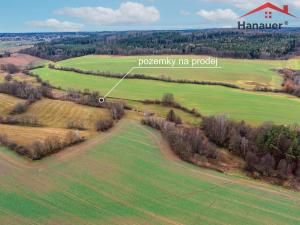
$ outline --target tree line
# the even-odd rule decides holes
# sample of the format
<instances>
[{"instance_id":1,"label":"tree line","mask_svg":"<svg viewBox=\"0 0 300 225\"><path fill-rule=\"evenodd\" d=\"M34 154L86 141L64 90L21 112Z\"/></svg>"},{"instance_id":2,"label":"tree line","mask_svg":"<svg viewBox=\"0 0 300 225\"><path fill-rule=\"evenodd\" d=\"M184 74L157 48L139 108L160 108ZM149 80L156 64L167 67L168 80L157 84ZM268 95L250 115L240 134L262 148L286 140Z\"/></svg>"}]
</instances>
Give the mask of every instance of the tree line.
<instances>
[{"instance_id":1,"label":"tree line","mask_svg":"<svg viewBox=\"0 0 300 225\"><path fill-rule=\"evenodd\" d=\"M299 50L300 45L299 38L299 30L285 30L281 32L249 31L240 31L236 29L214 29L212 30L166 31L147 31L115 32L104 34L90 33L86 33L84 37L67 37L46 42L37 43L32 47L21 51L21 52L43 58L49 59L54 61L91 54L127 55L166 54L185 54L208 55L220 57L259 59L264 59L287 58L296 54Z\"/></svg>"},{"instance_id":2,"label":"tree line","mask_svg":"<svg viewBox=\"0 0 300 225\"><path fill-rule=\"evenodd\" d=\"M79 132L73 131L69 131L64 138L61 138L57 136L49 136L43 140L44 141L38 140L34 141L31 145L26 147L18 144L14 141L9 139L6 134L0 134L0 144L7 147L12 150L19 154L27 157L33 160L39 160L49 155L57 152L60 150L69 146L77 144L82 142L85 141L85 138L80 136Z\"/></svg>"},{"instance_id":3,"label":"tree line","mask_svg":"<svg viewBox=\"0 0 300 225\"><path fill-rule=\"evenodd\" d=\"M196 117L201 117L201 115L198 111L197 109L193 108L194 109L189 109L183 106L177 102L176 102L173 94L171 93L165 93L162 97L162 99L161 100L157 99L155 100L151 100L147 99L142 101L142 103L147 104L153 104L162 105L167 107L171 107L182 110L182 111L190 114Z\"/></svg>"},{"instance_id":4,"label":"tree line","mask_svg":"<svg viewBox=\"0 0 300 225\"><path fill-rule=\"evenodd\" d=\"M288 179L300 178L300 127L296 125L277 125L270 123L266 123L254 128L244 122L236 122L227 118L223 115L203 117L202 129L211 141L221 147L225 147L230 151L246 160L247 164L247 170L257 176L264 176L277 178L281 181Z\"/></svg>"},{"instance_id":5,"label":"tree line","mask_svg":"<svg viewBox=\"0 0 300 225\"><path fill-rule=\"evenodd\" d=\"M217 159L218 153L214 145L211 144L208 139L203 132L199 127L184 127L176 126L176 124L172 122L167 121L166 119L153 117L146 117L142 120L142 124L150 126L161 131L164 137L165 137L173 151L182 159L189 162L193 162L197 156L201 156L212 159Z\"/></svg>"},{"instance_id":6,"label":"tree line","mask_svg":"<svg viewBox=\"0 0 300 225\"><path fill-rule=\"evenodd\" d=\"M18 81L15 80L11 81L5 81L4 83L0 83L0 93L2 93L14 96L19 98L28 100L30 102L34 102L41 99L43 96L53 98L52 90L50 86L46 85L44 85L37 87L27 83L26 81Z\"/></svg>"},{"instance_id":7,"label":"tree line","mask_svg":"<svg viewBox=\"0 0 300 225\"><path fill-rule=\"evenodd\" d=\"M300 71L288 69L282 69L278 71L280 72L279 73L283 75L284 79L282 86L283 86L283 91L290 94L295 96L300 97Z\"/></svg>"}]
</instances>

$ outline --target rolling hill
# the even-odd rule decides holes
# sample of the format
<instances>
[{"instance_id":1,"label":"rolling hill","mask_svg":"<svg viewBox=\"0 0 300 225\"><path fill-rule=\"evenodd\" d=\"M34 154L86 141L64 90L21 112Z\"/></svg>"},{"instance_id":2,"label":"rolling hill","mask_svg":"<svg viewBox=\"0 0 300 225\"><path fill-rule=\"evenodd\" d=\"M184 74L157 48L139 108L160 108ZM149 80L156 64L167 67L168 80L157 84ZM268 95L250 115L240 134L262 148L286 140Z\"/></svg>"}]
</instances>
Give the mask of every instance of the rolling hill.
<instances>
[{"instance_id":1,"label":"rolling hill","mask_svg":"<svg viewBox=\"0 0 300 225\"><path fill-rule=\"evenodd\" d=\"M0 220L7 225L18 224L21 220L24 225L57 223L64 224L194 224L212 224L217 225L230 224L235 225L270 224L279 225L299 223L299 194L277 187L250 180L241 176L231 176L196 167L171 157L168 149L164 146L158 133L131 121L123 121L113 130L97 141L77 151L78 147L68 149L42 161L30 162L3 148L0 149L0 181L2 185L0 191Z\"/></svg>"},{"instance_id":2,"label":"rolling hill","mask_svg":"<svg viewBox=\"0 0 300 225\"><path fill-rule=\"evenodd\" d=\"M218 86L212 86L185 84L178 84L148 80L126 79L112 92L110 97L124 98L133 100L160 99L166 93L174 93L176 101L188 108L194 108L204 115L226 114L231 118L237 120L245 120L253 124L257 124L266 121L272 121L279 124L287 124L300 123L300 118L298 115L300 111L300 99L286 94L264 93L258 92L246 91ZM78 73L54 70L47 68L33 69L33 73L39 75L43 80L48 81L55 86L67 89L71 88L81 90L88 88L95 91L100 91L103 95L109 91L120 79L85 75Z\"/></svg>"},{"instance_id":3,"label":"rolling hill","mask_svg":"<svg viewBox=\"0 0 300 225\"><path fill-rule=\"evenodd\" d=\"M139 69L134 69L131 73L143 74L158 77L163 76L178 80L183 79L201 81L221 82L234 84L244 88L253 88L257 86L272 88L280 88L282 81L282 79L275 69L284 68L290 68L295 69L300 67L299 61L295 59L287 60L250 60L234 59L218 58L218 65L222 69ZM91 55L69 59L56 63L57 66L62 67L77 68L86 71L97 71L115 73L127 73L131 67L137 67L139 59L155 58L156 59L167 57L173 59L186 58L191 60L193 58L204 58L204 56L195 56L191 55L187 56L182 55L176 56L167 55L159 56L104 56Z\"/></svg>"}]
</instances>

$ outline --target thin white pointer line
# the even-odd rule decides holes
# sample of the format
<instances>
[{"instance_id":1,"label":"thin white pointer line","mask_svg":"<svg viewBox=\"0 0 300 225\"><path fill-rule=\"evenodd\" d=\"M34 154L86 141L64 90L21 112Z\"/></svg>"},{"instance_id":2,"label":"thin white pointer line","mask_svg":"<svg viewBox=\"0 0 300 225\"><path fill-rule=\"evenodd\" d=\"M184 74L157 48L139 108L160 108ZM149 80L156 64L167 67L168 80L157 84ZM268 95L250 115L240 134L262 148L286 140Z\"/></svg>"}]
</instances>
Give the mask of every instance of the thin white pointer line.
<instances>
[{"instance_id":1,"label":"thin white pointer line","mask_svg":"<svg viewBox=\"0 0 300 225\"><path fill-rule=\"evenodd\" d=\"M115 84L112 88L103 98L105 98L119 85L128 75L134 68L133 66L119 81L117 81L119 82Z\"/></svg>"},{"instance_id":2,"label":"thin white pointer line","mask_svg":"<svg viewBox=\"0 0 300 225\"><path fill-rule=\"evenodd\" d=\"M119 83L116 83L106 95L102 98L100 99L104 99L107 98L112 91L126 78L129 74L130 73L135 69L151 69L149 68L158 69L220 69L223 67L219 67L215 66L216 67L133 67L117 82Z\"/></svg>"}]
</instances>

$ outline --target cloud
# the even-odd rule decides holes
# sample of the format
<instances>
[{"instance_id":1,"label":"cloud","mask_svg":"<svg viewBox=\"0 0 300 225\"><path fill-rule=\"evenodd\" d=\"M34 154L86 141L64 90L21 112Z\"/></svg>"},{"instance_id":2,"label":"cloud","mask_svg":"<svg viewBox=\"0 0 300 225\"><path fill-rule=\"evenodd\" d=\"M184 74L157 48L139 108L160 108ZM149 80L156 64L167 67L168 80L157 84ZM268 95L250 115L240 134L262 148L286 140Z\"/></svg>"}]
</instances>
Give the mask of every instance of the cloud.
<instances>
[{"instance_id":1,"label":"cloud","mask_svg":"<svg viewBox=\"0 0 300 225\"><path fill-rule=\"evenodd\" d=\"M244 0L202 0L205 2L219 3L223 3L227 4L232 5L237 8L245 10L249 10L258 7L258 6L267 2L266 0L258 0L254 1ZM279 7L283 5L288 4L297 8L300 8L300 0L273 0L272 3L273 3L279 6Z\"/></svg>"},{"instance_id":2,"label":"cloud","mask_svg":"<svg viewBox=\"0 0 300 225\"><path fill-rule=\"evenodd\" d=\"M134 2L125 2L127 3L122 3L118 9L107 8L103 7L81 7L73 8L69 7L57 10L57 14L62 15L67 15L75 17L82 19L87 23L100 26L123 25L145 25L154 23L160 20L160 13L155 7L151 6L147 7L142 4Z\"/></svg>"},{"instance_id":3,"label":"cloud","mask_svg":"<svg viewBox=\"0 0 300 225\"><path fill-rule=\"evenodd\" d=\"M192 14L190 12L185 10L181 10L180 13L181 16L189 16Z\"/></svg>"},{"instance_id":4,"label":"cloud","mask_svg":"<svg viewBox=\"0 0 300 225\"><path fill-rule=\"evenodd\" d=\"M254 2L253 1L245 0L203 0L204 2L219 3L223 3L232 5L237 8L242 9L251 9L258 5L259 5L260 1L262 4L264 0L258 0Z\"/></svg>"},{"instance_id":5,"label":"cloud","mask_svg":"<svg viewBox=\"0 0 300 225\"><path fill-rule=\"evenodd\" d=\"M60 31L64 32L69 31L79 31L84 26L81 24L74 23L67 21L60 21L56 19L51 18L44 21L33 21L27 22L27 25L38 28L43 28L52 30L56 31Z\"/></svg>"},{"instance_id":6,"label":"cloud","mask_svg":"<svg viewBox=\"0 0 300 225\"><path fill-rule=\"evenodd\" d=\"M287 3L290 4L295 7L299 9L300 9L300 0L288 0Z\"/></svg>"},{"instance_id":7,"label":"cloud","mask_svg":"<svg viewBox=\"0 0 300 225\"><path fill-rule=\"evenodd\" d=\"M230 9L218 9L209 11L205 10L201 10L197 12L197 15L205 19L206 20L216 22L222 22L227 21L225 22L232 21L233 21L239 18L239 16L234 12Z\"/></svg>"}]
</instances>

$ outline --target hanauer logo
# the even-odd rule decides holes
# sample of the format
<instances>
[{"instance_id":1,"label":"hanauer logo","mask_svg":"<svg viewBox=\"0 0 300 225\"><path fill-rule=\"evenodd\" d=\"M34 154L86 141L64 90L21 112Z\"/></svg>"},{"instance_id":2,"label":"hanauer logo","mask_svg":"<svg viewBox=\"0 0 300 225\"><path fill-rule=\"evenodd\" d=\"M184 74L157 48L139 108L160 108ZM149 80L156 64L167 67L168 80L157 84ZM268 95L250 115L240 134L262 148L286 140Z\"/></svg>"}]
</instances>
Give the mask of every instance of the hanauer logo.
<instances>
[{"instance_id":1,"label":"hanauer logo","mask_svg":"<svg viewBox=\"0 0 300 225\"><path fill-rule=\"evenodd\" d=\"M272 20L273 16L273 11L292 17L296 18L296 16L295 16L289 12L289 8L288 5L284 5L283 8L279 8L279 7L269 2L266 3L256 8L251 11L240 17L240 19L242 19L248 16L256 13L262 11L264 11L264 18L261 18L269 21ZM261 23L248 23L244 21L238 21L238 29L282 29L284 25L288 25L288 22L280 23L273 23L269 22Z\"/></svg>"}]
</instances>

